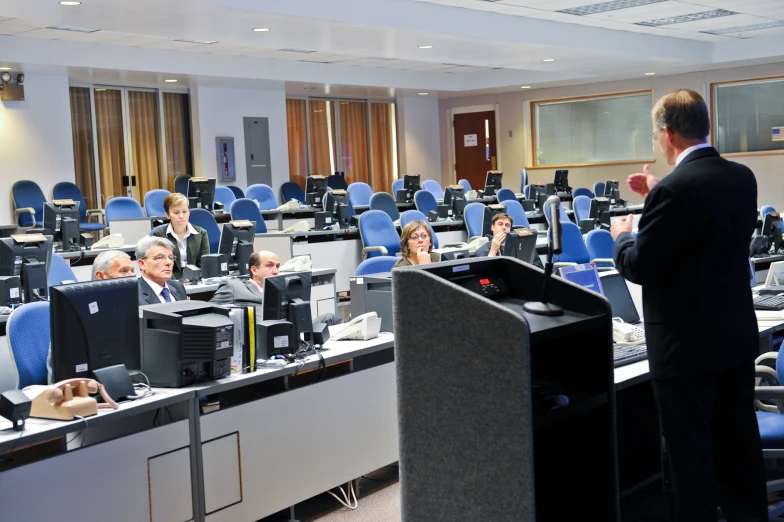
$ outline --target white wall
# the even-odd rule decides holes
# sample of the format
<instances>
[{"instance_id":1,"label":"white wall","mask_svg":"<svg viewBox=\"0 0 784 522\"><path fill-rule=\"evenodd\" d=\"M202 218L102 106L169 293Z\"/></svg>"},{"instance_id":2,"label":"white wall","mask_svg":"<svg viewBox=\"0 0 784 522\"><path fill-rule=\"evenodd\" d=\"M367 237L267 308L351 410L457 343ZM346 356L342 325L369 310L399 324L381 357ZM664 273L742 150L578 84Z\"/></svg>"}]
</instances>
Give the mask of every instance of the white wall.
<instances>
[{"instance_id":1,"label":"white wall","mask_svg":"<svg viewBox=\"0 0 784 522\"><path fill-rule=\"evenodd\" d=\"M218 177L218 171L216 155L216 137L234 137L236 185L244 190L247 186L243 117L267 117L269 121L270 146L273 189L278 195L280 185L289 180L289 170L285 94L285 85L281 82L279 88L261 90L247 89L237 89L197 85L191 88L191 102L195 174L210 177Z\"/></svg>"},{"instance_id":2,"label":"white wall","mask_svg":"<svg viewBox=\"0 0 784 522\"><path fill-rule=\"evenodd\" d=\"M0 168L0 192L3 202L0 206L0 218L4 224L14 223L11 187L18 180L30 179L38 183L47 199L51 198L52 187L59 181L75 181L68 77L64 71L62 74L25 74L25 101L0 101L0 157L2 161Z\"/></svg>"},{"instance_id":3,"label":"white wall","mask_svg":"<svg viewBox=\"0 0 784 522\"><path fill-rule=\"evenodd\" d=\"M442 167L441 163L440 146L441 136L439 124L439 104L437 98L421 97L413 98L397 98L397 113L399 160L399 168L400 178L404 174L420 174L422 180L431 179L440 181Z\"/></svg>"}]
</instances>

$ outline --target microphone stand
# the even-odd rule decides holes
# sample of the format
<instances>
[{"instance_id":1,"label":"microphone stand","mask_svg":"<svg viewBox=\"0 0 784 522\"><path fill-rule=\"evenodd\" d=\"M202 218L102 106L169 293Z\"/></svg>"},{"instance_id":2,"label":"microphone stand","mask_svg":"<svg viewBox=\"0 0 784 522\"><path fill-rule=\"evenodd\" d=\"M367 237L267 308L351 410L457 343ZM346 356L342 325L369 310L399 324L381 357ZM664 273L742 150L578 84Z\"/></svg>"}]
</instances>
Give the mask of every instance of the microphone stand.
<instances>
[{"instance_id":1,"label":"microphone stand","mask_svg":"<svg viewBox=\"0 0 784 522\"><path fill-rule=\"evenodd\" d=\"M550 316L561 316L564 312L562 308L556 304L548 303L550 283L553 270L553 254L561 254L561 231L559 210L560 199L556 196L552 196L546 201L545 206L550 206L551 231L548 249L548 253L544 276L541 298L540 302L531 301L524 304L523 307L524 311L537 315Z\"/></svg>"}]
</instances>

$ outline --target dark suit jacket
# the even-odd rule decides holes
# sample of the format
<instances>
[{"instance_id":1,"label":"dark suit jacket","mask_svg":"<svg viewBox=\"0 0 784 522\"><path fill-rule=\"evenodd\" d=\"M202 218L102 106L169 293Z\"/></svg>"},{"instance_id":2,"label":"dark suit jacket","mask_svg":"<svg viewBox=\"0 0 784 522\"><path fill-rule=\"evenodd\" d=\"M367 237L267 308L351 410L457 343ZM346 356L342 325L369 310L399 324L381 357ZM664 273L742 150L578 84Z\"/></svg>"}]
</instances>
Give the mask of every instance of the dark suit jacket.
<instances>
[{"instance_id":1,"label":"dark suit jacket","mask_svg":"<svg viewBox=\"0 0 784 522\"><path fill-rule=\"evenodd\" d=\"M139 286L139 305L160 304L160 300L148 283L140 276L138 280ZM182 301L187 300L187 293L182 283L174 280L169 280L167 283L171 293L176 301Z\"/></svg>"},{"instance_id":2,"label":"dark suit jacket","mask_svg":"<svg viewBox=\"0 0 784 522\"><path fill-rule=\"evenodd\" d=\"M168 226L162 226L153 231L153 236L162 237L170 240L175 247L173 253L175 257L174 265L172 269L172 279L180 279L182 276L182 269L185 264L191 264L200 267L201 257L210 253L209 241L207 231L199 226L192 225L198 233L187 237L187 262L183 263L177 243L177 239L172 235L166 233Z\"/></svg>"},{"instance_id":3,"label":"dark suit jacket","mask_svg":"<svg viewBox=\"0 0 784 522\"><path fill-rule=\"evenodd\" d=\"M617 238L614 254L616 266L625 278L643 287L644 320L651 373L654 378L673 378L721 371L744 362L751 364L758 352L758 332L749 285L749 244L757 219L757 186L755 177L748 167L722 159L715 149L709 147L691 152L668 176L661 180L647 196L636 239L629 233L623 233Z\"/></svg>"},{"instance_id":4,"label":"dark suit jacket","mask_svg":"<svg viewBox=\"0 0 784 522\"><path fill-rule=\"evenodd\" d=\"M485 257L489 256L490 249L493 235L488 236L489 241L477 249L475 253L475 257ZM538 253L534 257L533 261L533 265L539 268L544 269L544 267ZM504 249L505 243L501 245L499 252L500 255L506 255Z\"/></svg>"},{"instance_id":5,"label":"dark suit jacket","mask_svg":"<svg viewBox=\"0 0 784 522\"><path fill-rule=\"evenodd\" d=\"M218 304L234 304L238 306L261 306L263 298L263 294L258 289L254 282L248 279L230 279L221 282L210 302Z\"/></svg>"}]
</instances>

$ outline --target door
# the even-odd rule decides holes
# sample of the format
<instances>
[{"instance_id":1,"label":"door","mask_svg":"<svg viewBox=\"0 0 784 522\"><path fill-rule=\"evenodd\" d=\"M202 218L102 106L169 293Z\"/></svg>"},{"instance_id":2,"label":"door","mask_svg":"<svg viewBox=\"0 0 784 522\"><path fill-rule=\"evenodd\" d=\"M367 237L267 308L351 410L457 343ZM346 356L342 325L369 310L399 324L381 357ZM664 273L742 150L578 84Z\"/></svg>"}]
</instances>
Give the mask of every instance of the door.
<instances>
[{"instance_id":1,"label":"door","mask_svg":"<svg viewBox=\"0 0 784 522\"><path fill-rule=\"evenodd\" d=\"M456 181L463 179L467 179L474 190L484 188L487 171L497 169L497 161L495 125L495 111L490 111L473 113L455 114L453 118Z\"/></svg>"},{"instance_id":2,"label":"door","mask_svg":"<svg viewBox=\"0 0 784 522\"><path fill-rule=\"evenodd\" d=\"M265 184L271 187L272 183L270 157L269 124L267 118L261 118L243 117L244 128L247 186L255 184Z\"/></svg>"}]
</instances>

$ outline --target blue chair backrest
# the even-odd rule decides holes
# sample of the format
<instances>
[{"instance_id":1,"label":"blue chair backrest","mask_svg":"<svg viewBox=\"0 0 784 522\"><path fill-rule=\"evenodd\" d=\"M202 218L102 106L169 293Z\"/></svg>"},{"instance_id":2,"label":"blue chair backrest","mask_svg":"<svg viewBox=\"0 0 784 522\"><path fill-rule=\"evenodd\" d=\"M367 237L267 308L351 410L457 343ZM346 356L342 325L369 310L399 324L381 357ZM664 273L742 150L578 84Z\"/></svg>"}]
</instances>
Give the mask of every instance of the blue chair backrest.
<instances>
[{"instance_id":1,"label":"blue chair backrest","mask_svg":"<svg viewBox=\"0 0 784 522\"><path fill-rule=\"evenodd\" d=\"M603 229L597 229L589 232L585 239L586 246L591 260L602 258L613 259L614 241L610 232ZM600 267L608 267L613 265L609 263L596 263Z\"/></svg>"},{"instance_id":2,"label":"blue chair backrest","mask_svg":"<svg viewBox=\"0 0 784 522\"><path fill-rule=\"evenodd\" d=\"M370 199L369 204L371 210L381 210L387 213L394 222L401 217L394 198L389 194L385 192L379 192L372 195Z\"/></svg>"},{"instance_id":3,"label":"blue chair backrest","mask_svg":"<svg viewBox=\"0 0 784 522\"><path fill-rule=\"evenodd\" d=\"M53 199L69 199L79 202L79 219L80 223L86 222L86 213L87 209L83 195L76 184L69 182L58 182L53 188Z\"/></svg>"},{"instance_id":4,"label":"blue chair backrest","mask_svg":"<svg viewBox=\"0 0 784 522\"><path fill-rule=\"evenodd\" d=\"M382 246L386 248L388 256L395 256L400 250L400 237L391 219L385 212L378 210L369 210L359 215L359 229L363 244L363 247L376 246ZM382 256L377 252L373 252L368 255L369 258Z\"/></svg>"},{"instance_id":5,"label":"blue chair backrest","mask_svg":"<svg viewBox=\"0 0 784 522\"><path fill-rule=\"evenodd\" d=\"M21 180L14 183L12 187L12 195L14 203L16 209L30 207L35 211L35 217L28 213L21 213L18 218L17 223L20 226L43 226L43 207L46 199L38 184L33 181L27 180Z\"/></svg>"},{"instance_id":6,"label":"blue chair backrest","mask_svg":"<svg viewBox=\"0 0 784 522\"><path fill-rule=\"evenodd\" d=\"M224 209L230 208L232 202L237 199L233 192L226 186L215 186L214 201L220 203L224 205Z\"/></svg>"},{"instance_id":7,"label":"blue chair backrest","mask_svg":"<svg viewBox=\"0 0 784 522\"><path fill-rule=\"evenodd\" d=\"M525 211L520 203L516 200L506 200L501 203L506 207L506 213L512 218L513 226L523 226L530 229L531 227L529 222L525 214Z\"/></svg>"},{"instance_id":8,"label":"blue chair backrest","mask_svg":"<svg viewBox=\"0 0 784 522\"><path fill-rule=\"evenodd\" d=\"M437 211L437 202L434 194L424 189L417 191L414 195L414 200L416 208L425 215L427 216L430 211Z\"/></svg>"},{"instance_id":9,"label":"blue chair backrest","mask_svg":"<svg viewBox=\"0 0 784 522\"><path fill-rule=\"evenodd\" d=\"M483 237L483 229L485 205L481 203L475 202L465 206L464 213L464 219L468 232L469 238L476 237Z\"/></svg>"},{"instance_id":10,"label":"blue chair backrest","mask_svg":"<svg viewBox=\"0 0 784 522\"><path fill-rule=\"evenodd\" d=\"M211 255L218 252L221 230L213 214L205 209L193 208L190 212L190 216L189 221L194 225L204 228L207 231L210 250Z\"/></svg>"},{"instance_id":11,"label":"blue chair backrest","mask_svg":"<svg viewBox=\"0 0 784 522\"><path fill-rule=\"evenodd\" d=\"M111 220L116 219L143 218L145 214L140 204L135 199L127 197L115 197L107 201L105 208L105 221L107 226L110 226Z\"/></svg>"},{"instance_id":12,"label":"blue chair backrest","mask_svg":"<svg viewBox=\"0 0 784 522\"><path fill-rule=\"evenodd\" d=\"M404 189L404 180L402 179L397 179L393 181L392 186L392 196L396 196L398 190L400 190Z\"/></svg>"},{"instance_id":13,"label":"blue chair backrest","mask_svg":"<svg viewBox=\"0 0 784 522\"><path fill-rule=\"evenodd\" d=\"M570 222L570 220L563 206L559 202L558 209L561 223ZM545 217L549 225L550 222L550 205L544 207L544 211Z\"/></svg>"},{"instance_id":14,"label":"blue chair backrest","mask_svg":"<svg viewBox=\"0 0 784 522\"><path fill-rule=\"evenodd\" d=\"M523 193L526 199L530 199L530 184L526 184L523 189Z\"/></svg>"},{"instance_id":15,"label":"blue chair backrest","mask_svg":"<svg viewBox=\"0 0 784 522\"><path fill-rule=\"evenodd\" d=\"M258 201L258 210L269 210L276 209L279 205L279 204L272 188L267 185L261 184L255 184L248 187L246 191L246 198L249 199Z\"/></svg>"},{"instance_id":16,"label":"blue chair backrest","mask_svg":"<svg viewBox=\"0 0 784 522\"><path fill-rule=\"evenodd\" d=\"M396 256L379 256L375 257L369 258L361 262L356 271L356 276L363 276L373 274L390 272L398 259Z\"/></svg>"},{"instance_id":17,"label":"blue chair backrest","mask_svg":"<svg viewBox=\"0 0 784 522\"><path fill-rule=\"evenodd\" d=\"M152 228L148 234L149 237L152 237L157 230L168 226L168 223L164 223L166 224L159 225Z\"/></svg>"},{"instance_id":18,"label":"blue chair backrest","mask_svg":"<svg viewBox=\"0 0 784 522\"><path fill-rule=\"evenodd\" d=\"M528 175L525 169L521 169L521 175L520 192L524 192L524 187L528 185L529 184L528 179Z\"/></svg>"},{"instance_id":19,"label":"blue chair backrest","mask_svg":"<svg viewBox=\"0 0 784 522\"><path fill-rule=\"evenodd\" d=\"M401 214L400 221L401 231L409 223L412 221L421 220L427 222L433 239L433 248L437 249L439 246L438 238L430 223L423 213L417 210L412 209L406 211Z\"/></svg>"},{"instance_id":20,"label":"blue chair backrest","mask_svg":"<svg viewBox=\"0 0 784 522\"><path fill-rule=\"evenodd\" d=\"M596 182L593 187L593 191L596 197L600 197L604 196L605 187L605 183L603 182Z\"/></svg>"},{"instance_id":21,"label":"blue chair backrest","mask_svg":"<svg viewBox=\"0 0 784 522\"><path fill-rule=\"evenodd\" d=\"M578 225L583 220L589 218L591 199L587 196L583 195L574 196L573 203L573 207L575 215Z\"/></svg>"},{"instance_id":22,"label":"blue chair backrest","mask_svg":"<svg viewBox=\"0 0 784 522\"><path fill-rule=\"evenodd\" d=\"M226 187L230 189L234 194L236 199L245 198L245 194L242 189L234 185L226 185Z\"/></svg>"},{"instance_id":23,"label":"blue chair backrest","mask_svg":"<svg viewBox=\"0 0 784 522\"><path fill-rule=\"evenodd\" d=\"M765 215L772 212L776 212L775 208L773 206L769 205L763 205L760 211L760 219L763 220Z\"/></svg>"},{"instance_id":24,"label":"blue chair backrest","mask_svg":"<svg viewBox=\"0 0 784 522\"><path fill-rule=\"evenodd\" d=\"M562 236L562 254L554 256L554 262L571 262L580 264L589 262L591 259L579 228L574 223L568 222L561 222ZM552 228L548 230L548 238L552 235Z\"/></svg>"},{"instance_id":25,"label":"blue chair backrest","mask_svg":"<svg viewBox=\"0 0 784 522\"><path fill-rule=\"evenodd\" d=\"M343 190L347 189L348 185L344 176L338 174L334 174L327 177L327 183L328 187L338 190L342 189Z\"/></svg>"},{"instance_id":26,"label":"blue chair backrest","mask_svg":"<svg viewBox=\"0 0 784 522\"><path fill-rule=\"evenodd\" d=\"M422 182L421 189L430 192L434 195L435 199L443 199L444 195L444 190L437 181L433 180L426 180Z\"/></svg>"},{"instance_id":27,"label":"blue chair backrest","mask_svg":"<svg viewBox=\"0 0 784 522\"><path fill-rule=\"evenodd\" d=\"M470 183L467 179L459 179L458 184L462 186L464 190L464 194L472 190Z\"/></svg>"},{"instance_id":28,"label":"blue chair backrest","mask_svg":"<svg viewBox=\"0 0 784 522\"><path fill-rule=\"evenodd\" d=\"M573 190L573 197L584 196L589 197L587 198L592 199L594 198L594 194L593 193L590 189L583 187L579 187Z\"/></svg>"},{"instance_id":29,"label":"blue chair backrest","mask_svg":"<svg viewBox=\"0 0 784 522\"><path fill-rule=\"evenodd\" d=\"M354 182L349 185L347 190L349 202L351 206L365 206L369 205L370 199L373 194L373 190L367 183L361 182Z\"/></svg>"},{"instance_id":30,"label":"blue chair backrest","mask_svg":"<svg viewBox=\"0 0 784 522\"><path fill-rule=\"evenodd\" d=\"M282 184L280 189L282 198L285 202L295 199L303 203L305 202L305 194L303 189L297 183L289 181Z\"/></svg>"},{"instance_id":31,"label":"blue chair backrest","mask_svg":"<svg viewBox=\"0 0 784 522\"><path fill-rule=\"evenodd\" d=\"M185 174L181 174L176 177L174 183L174 192L182 194L187 196L188 183L191 176Z\"/></svg>"},{"instance_id":32,"label":"blue chair backrest","mask_svg":"<svg viewBox=\"0 0 784 522\"><path fill-rule=\"evenodd\" d=\"M232 220L241 220L246 219L256 222L256 233L266 233L267 231L266 225L255 202L251 199L245 198L239 198L234 201L230 208L230 212Z\"/></svg>"},{"instance_id":33,"label":"blue chair backrest","mask_svg":"<svg viewBox=\"0 0 784 522\"><path fill-rule=\"evenodd\" d=\"M516 196L512 190L507 188L501 188L496 194L498 202L501 203L508 200L516 200Z\"/></svg>"},{"instance_id":34,"label":"blue chair backrest","mask_svg":"<svg viewBox=\"0 0 784 522\"><path fill-rule=\"evenodd\" d=\"M9 344L14 357L19 377L18 389L33 385L47 385L47 359L51 340L50 327L50 307L48 302L33 302L15 309L9 318L7 324L7 331Z\"/></svg>"},{"instance_id":35,"label":"blue chair backrest","mask_svg":"<svg viewBox=\"0 0 784 522\"><path fill-rule=\"evenodd\" d=\"M70 280L76 282L77 279L73 271L67 261L58 254L52 254L49 268L48 281L48 286L60 285L64 281Z\"/></svg>"},{"instance_id":36,"label":"blue chair backrest","mask_svg":"<svg viewBox=\"0 0 784 522\"><path fill-rule=\"evenodd\" d=\"M147 217L158 217L165 216L164 200L171 193L167 190L161 189L155 189L147 192L144 197L144 209Z\"/></svg>"}]
</instances>

